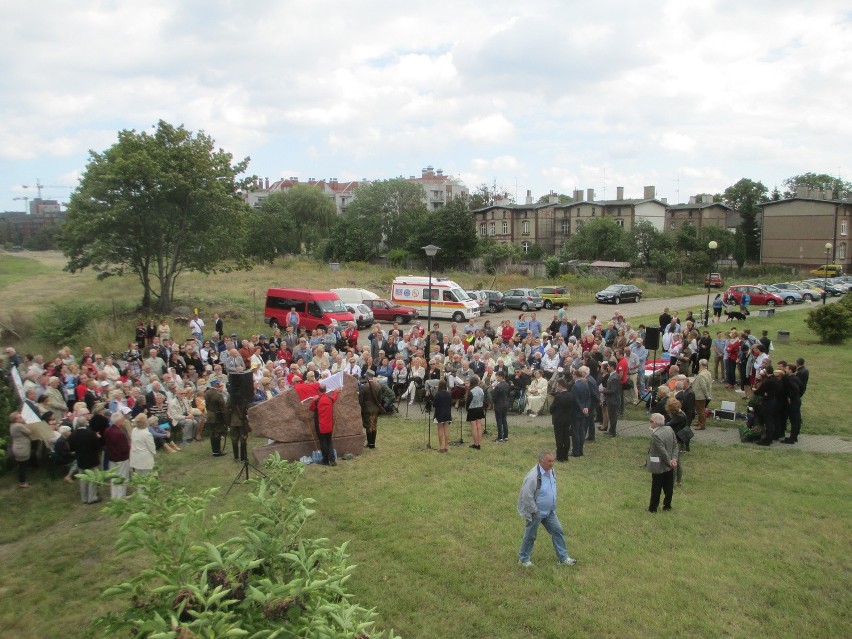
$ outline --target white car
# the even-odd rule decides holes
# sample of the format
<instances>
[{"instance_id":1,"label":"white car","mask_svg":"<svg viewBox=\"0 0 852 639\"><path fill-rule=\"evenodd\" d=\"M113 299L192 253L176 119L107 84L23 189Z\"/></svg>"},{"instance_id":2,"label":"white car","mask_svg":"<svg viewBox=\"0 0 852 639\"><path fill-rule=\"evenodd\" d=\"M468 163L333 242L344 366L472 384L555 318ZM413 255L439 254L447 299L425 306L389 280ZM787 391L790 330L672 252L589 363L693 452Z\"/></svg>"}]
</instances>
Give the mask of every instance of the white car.
<instances>
[{"instance_id":1,"label":"white car","mask_svg":"<svg viewBox=\"0 0 852 639\"><path fill-rule=\"evenodd\" d=\"M374 318L372 310L364 304L345 304L348 311L352 313L356 323L356 325L359 329L372 326L374 322Z\"/></svg>"}]
</instances>

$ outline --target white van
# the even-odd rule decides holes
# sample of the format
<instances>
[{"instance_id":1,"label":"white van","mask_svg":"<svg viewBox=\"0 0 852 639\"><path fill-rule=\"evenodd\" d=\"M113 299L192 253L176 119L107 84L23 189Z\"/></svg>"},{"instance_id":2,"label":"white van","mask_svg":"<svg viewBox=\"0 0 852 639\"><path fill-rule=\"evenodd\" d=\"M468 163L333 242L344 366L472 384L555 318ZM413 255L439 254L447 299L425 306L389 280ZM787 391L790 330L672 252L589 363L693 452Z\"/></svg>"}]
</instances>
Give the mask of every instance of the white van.
<instances>
[{"instance_id":1,"label":"white van","mask_svg":"<svg viewBox=\"0 0 852 639\"><path fill-rule=\"evenodd\" d=\"M344 304L360 304L365 300L379 299L380 296L368 290L359 288L336 288L329 290L338 295L338 296Z\"/></svg>"},{"instance_id":2,"label":"white van","mask_svg":"<svg viewBox=\"0 0 852 639\"><path fill-rule=\"evenodd\" d=\"M439 278L433 277L431 295L431 314L433 318L439 318L450 319L456 322L461 322L480 316L479 303L471 299L459 285L453 281L446 278ZM419 317L424 318L428 316L429 300L429 278L420 276L401 276L394 280L391 290L391 301L416 308Z\"/></svg>"}]
</instances>

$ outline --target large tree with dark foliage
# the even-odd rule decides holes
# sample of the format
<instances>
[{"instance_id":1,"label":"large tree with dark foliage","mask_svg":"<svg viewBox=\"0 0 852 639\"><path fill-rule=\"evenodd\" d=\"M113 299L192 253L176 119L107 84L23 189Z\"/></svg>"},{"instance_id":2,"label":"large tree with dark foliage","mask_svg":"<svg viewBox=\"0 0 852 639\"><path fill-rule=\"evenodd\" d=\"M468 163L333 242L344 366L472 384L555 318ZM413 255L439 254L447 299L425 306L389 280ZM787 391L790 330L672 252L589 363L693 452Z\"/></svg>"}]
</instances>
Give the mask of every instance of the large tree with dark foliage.
<instances>
[{"instance_id":1,"label":"large tree with dark foliage","mask_svg":"<svg viewBox=\"0 0 852 639\"><path fill-rule=\"evenodd\" d=\"M760 257L761 230L759 219L761 210L760 203L766 201L768 192L767 187L760 182L756 182L747 178L743 178L733 185L727 188L723 195L725 203L739 213L741 222L739 227L743 235L745 243L745 256L748 261L758 261Z\"/></svg>"},{"instance_id":2,"label":"large tree with dark foliage","mask_svg":"<svg viewBox=\"0 0 852 639\"><path fill-rule=\"evenodd\" d=\"M157 298L157 308L165 312L170 310L177 278L186 271L209 273L248 265L241 253L248 210L237 191L244 185L238 178L247 168L249 158L235 163L231 154L215 147L214 140L203 132L197 133L160 121L152 133L122 130L115 145L100 153L92 151L80 184L71 196L59 245L69 260L65 270L75 272L88 267L98 272L99 279L131 273L138 277L143 287L142 305L149 308Z\"/></svg>"}]
</instances>

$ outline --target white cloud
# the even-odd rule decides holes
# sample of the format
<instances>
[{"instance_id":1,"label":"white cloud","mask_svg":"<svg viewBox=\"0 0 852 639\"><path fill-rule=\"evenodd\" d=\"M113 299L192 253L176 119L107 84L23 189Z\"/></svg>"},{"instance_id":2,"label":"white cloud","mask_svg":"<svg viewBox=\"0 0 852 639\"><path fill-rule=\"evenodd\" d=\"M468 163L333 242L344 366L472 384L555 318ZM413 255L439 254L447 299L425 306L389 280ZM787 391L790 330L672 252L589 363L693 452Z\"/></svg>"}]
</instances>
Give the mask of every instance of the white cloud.
<instances>
[{"instance_id":1,"label":"white cloud","mask_svg":"<svg viewBox=\"0 0 852 639\"><path fill-rule=\"evenodd\" d=\"M472 142L489 144L504 143L511 141L514 136L515 129L514 125L501 114L492 114L487 116L474 118L460 127L459 134Z\"/></svg>"}]
</instances>

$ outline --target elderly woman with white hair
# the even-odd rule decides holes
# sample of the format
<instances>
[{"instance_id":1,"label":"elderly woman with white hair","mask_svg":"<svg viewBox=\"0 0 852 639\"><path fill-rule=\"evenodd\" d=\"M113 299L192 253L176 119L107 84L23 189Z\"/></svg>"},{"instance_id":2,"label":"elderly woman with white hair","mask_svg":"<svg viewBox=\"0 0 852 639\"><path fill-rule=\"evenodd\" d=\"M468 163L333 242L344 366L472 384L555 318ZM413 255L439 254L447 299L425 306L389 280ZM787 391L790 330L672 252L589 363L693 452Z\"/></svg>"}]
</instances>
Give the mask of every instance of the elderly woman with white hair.
<instances>
[{"instance_id":1,"label":"elderly woman with white hair","mask_svg":"<svg viewBox=\"0 0 852 639\"><path fill-rule=\"evenodd\" d=\"M526 394L527 412L531 417L536 417L543 407L547 396L547 381L543 376L541 370L536 370L533 379L527 388Z\"/></svg>"}]
</instances>

